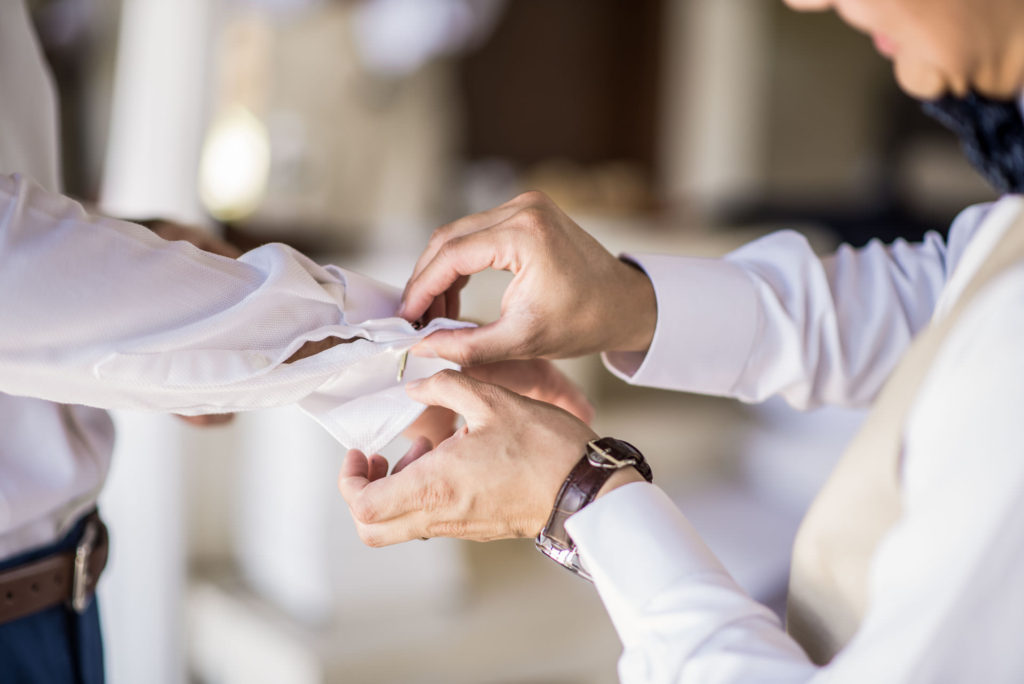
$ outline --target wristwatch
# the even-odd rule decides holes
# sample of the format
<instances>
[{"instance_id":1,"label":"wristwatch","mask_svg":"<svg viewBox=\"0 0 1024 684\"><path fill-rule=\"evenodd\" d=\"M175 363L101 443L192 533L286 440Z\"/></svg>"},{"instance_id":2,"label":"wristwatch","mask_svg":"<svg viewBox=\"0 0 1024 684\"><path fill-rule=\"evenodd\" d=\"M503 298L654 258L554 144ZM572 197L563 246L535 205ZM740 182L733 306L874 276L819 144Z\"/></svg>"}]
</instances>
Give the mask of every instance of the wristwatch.
<instances>
[{"instance_id":1,"label":"wristwatch","mask_svg":"<svg viewBox=\"0 0 1024 684\"><path fill-rule=\"evenodd\" d=\"M588 442L586 451L566 478L556 497L551 515L535 540L538 550L559 564L585 579L591 581L591 577L581 564L576 546L565 529L565 523L568 518L593 501L599 491L615 471L627 467L634 467L649 482L653 481L651 469L639 450L627 442L609 437Z\"/></svg>"}]
</instances>

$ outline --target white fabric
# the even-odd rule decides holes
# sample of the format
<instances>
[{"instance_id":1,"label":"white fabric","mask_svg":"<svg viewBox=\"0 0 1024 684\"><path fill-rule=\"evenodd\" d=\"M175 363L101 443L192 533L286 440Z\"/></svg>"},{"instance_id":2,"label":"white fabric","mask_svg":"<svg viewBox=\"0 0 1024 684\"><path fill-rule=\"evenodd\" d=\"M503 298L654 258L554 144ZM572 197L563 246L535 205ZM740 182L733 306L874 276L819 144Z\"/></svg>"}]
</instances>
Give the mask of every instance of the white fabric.
<instances>
[{"instance_id":1,"label":"white fabric","mask_svg":"<svg viewBox=\"0 0 1024 684\"><path fill-rule=\"evenodd\" d=\"M615 490L571 518L567 524L625 645L619 671L623 682L997 682L1024 681L1024 653L1016 643L1024 628L1024 458L1024 422L1019 417L1024 401L1024 265L1012 269L981 293L948 338L906 423L903 482L904 516L883 541L873 561L870 582L871 606L859 633L831 664L820 669L812 665L770 612L742 593L661 489L642 483ZM660 311L655 339L647 355L613 354L605 359L615 373L634 383L715 393L753 401L779 392L796 406L868 404L915 333L934 315L944 316L1001 235L1024 210L1024 197L1013 196L962 212L953 225L947 242L932 234L920 245L872 245L818 261L803 240L791 232L769 236L717 261L633 254L654 281Z\"/></svg>"},{"instance_id":2,"label":"white fabric","mask_svg":"<svg viewBox=\"0 0 1024 684\"><path fill-rule=\"evenodd\" d=\"M78 204L57 194L56 122L52 90L21 1L0 3L0 230L0 486L0 558L53 541L76 515L93 503L108 470L114 430L105 412L87 407L140 409L193 414L245 410L298 402L345 445L375 451L402 431L424 407L407 398L396 378L401 352L435 329L465 325L440 319L419 332L395 316L400 294L396 289L336 267L322 267L284 245L266 245L234 260L205 253L183 242L169 243L134 224L88 215ZM357 340L291 364L284 363L305 341L336 337ZM451 364L410 357L404 381L426 376Z\"/></svg>"}]
</instances>

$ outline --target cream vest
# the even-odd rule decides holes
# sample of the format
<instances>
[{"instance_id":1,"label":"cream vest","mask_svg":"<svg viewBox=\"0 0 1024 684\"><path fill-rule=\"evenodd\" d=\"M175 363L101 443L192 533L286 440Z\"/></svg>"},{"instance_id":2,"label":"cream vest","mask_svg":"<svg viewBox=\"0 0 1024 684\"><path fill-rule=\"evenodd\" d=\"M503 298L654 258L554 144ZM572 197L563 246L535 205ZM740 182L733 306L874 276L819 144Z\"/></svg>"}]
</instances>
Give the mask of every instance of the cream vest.
<instances>
[{"instance_id":1,"label":"cream vest","mask_svg":"<svg viewBox=\"0 0 1024 684\"><path fill-rule=\"evenodd\" d=\"M946 318L934 321L918 336L885 385L864 424L813 503L798 532L794 547L788 600L787 629L817 664L826 664L849 640L858 628L867 607L868 571L876 546L901 514L900 474L903 431L906 419L933 360L952 328L978 292L1004 270L1024 260L1024 216L1018 216L972 278Z\"/></svg>"}]
</instances>

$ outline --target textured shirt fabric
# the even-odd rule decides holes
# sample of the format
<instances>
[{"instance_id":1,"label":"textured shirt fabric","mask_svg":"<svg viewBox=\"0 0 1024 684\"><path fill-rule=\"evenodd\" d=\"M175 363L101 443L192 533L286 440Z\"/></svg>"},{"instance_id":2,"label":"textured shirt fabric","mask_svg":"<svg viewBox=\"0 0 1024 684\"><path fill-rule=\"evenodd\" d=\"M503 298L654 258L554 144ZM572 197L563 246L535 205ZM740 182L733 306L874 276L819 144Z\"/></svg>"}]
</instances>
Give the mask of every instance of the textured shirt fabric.
<instances>
[{"instance_id":1,"label":"textured shirt fabric","mask_svg":"<svg viewBox=\"0 0 1024 684\"><path fill-rule=\"evenodd\" d=\"M869 569L869 609L858 633L828 666L813 665L771 612L744 594L699 538L699 534L658 487L639 482L612 492L569 519L567 526L625 645L619 671L623 682L847 682L1024 681L1024 653L1015 642L1024 627L1024 424L1019 415L1024 399L1024 264L1011 268L980 293L948 336L903 427L902 517L881 542ZM969 208L956 219L946 240L931 234L920 244L870 244L819 260L801 236L784 232L765 237L719 260L643 255L630 255L653 279L659 308L657 330L648 354L612 354L605 357L611 370L632 383L717 394L754 402L777 393L797 407L870 404L914 335L933 317L945 316L1005 230L1024 212L1024 197L1008 196L994 204Z\"/></svg>"},{"instance_id":2,"label":"textured shirt fabric","mask_svg":"<svg viewBox=\"0 0 1024 684\"><path fill-rule=\"evenodd\" d=\"M200 251L186 242L166 242L138 225L88 214L79 204L59 194L55 100L49 78L22 2L0 2L0 167L0 559L54 541L79 513L92 505L107 473L113 441L112 422L102 409L123 408L195 414L255 409L298 402L344 444L373 452L395 436L423 409L406 396L396 377L401 353L432 330L464 325L440 319L419 332L394 315L401 293L369 278L332 266L321 266L284 245L267 245L233 260ZM305 342L331 337L354 340L294 363L283 363ZM428 376L450 363L410 357L405 380Z\"/></svg>"}]
</instances>

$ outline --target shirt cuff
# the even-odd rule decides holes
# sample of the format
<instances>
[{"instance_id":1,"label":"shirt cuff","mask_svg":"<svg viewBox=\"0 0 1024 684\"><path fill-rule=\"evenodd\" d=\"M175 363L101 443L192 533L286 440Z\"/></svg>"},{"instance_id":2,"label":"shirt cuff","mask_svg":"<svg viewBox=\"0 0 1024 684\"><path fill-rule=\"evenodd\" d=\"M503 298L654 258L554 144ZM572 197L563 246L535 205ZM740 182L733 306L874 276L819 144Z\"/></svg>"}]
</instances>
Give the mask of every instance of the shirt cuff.
<instances>
[{"instance_id":1,"label":"shirt cuff","mask_svg":"<svg viewBox=\"0 0 1024 684\"><path fill-rule=\"evenodd\" d=\"M567 520L565 528L576 545L585 568L590 572L612 619L624 641L633 630L631 624L635 616L656 596L684 578L714 576L717 581L733 584L727 572L683 514L659 487L642 481L620 487L590 504Z\"/></svg>"},{"instance_id":2,"label":"shirt cuff","mask_svg":"<svg viewBox=\"0 0 1024 684\"><path fill-rule=\"evenodd\" d=\"M346 322L355 325L370 320L395 317L401 301L401 290L359 273L334 266L327 266L326 269L333 272L345 284L344 307Z\"/></svg>"},{"instance_id":3,"label":"shirt cuff","mask_svg":"<svg viewBox=\"0 0 1024 684\"><path fill-rule=\"evenodd\" d=\"M754 283L739 265L720 259L643 254L622 256L641 268L651 280L655 291L658 311L657 323L651 346L646 352L606 352L602 357L607 368L618 377L631 384L707 394L729 395L742 373L752 349L759 323L757 295Z\"/></svg>"}]
</instances>

